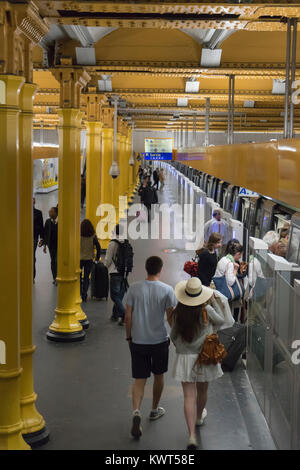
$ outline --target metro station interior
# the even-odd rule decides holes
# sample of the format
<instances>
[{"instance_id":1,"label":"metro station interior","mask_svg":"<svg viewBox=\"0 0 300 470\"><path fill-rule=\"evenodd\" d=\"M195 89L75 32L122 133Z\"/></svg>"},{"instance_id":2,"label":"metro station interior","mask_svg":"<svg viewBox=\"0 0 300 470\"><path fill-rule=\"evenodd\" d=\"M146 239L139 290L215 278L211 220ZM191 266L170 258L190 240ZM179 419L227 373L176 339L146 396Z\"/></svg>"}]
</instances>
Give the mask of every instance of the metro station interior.
<instances>
[{"instance_id":1,"label":"metro station interior","mask_svg":"<svg viewBox=\"0 0 300 470\"><path fill-rule=\"evenodd\" d=\"M87 302L82 302L80 291L80 223L88 218L96 229L105 215L99 205L113 205L117 223L136 217L129 209L139 202L140 168L164 169L165 187L158 193L158 204L190 204L194 209L189 223L204 245L204 226L219 208L233 235L244 247L243 260L257 259L260 265L265 286L263 296L244 299L247 350L232 372L227 372L209 388L207 421L198 434L200 450L300 450L300 222L300 79L299 2L292 2L152 1L103 1L18 0L0 2L0 199L2 203L2 224L0 250L0 451L11 450L185 450L186 438L181 387L167 372L162 402L168 413L159 422L143 424L143 438L137 442L130 437L132 367L124 327L111 322L112 299L95 300L89 292ZM187 246L187 238L162 237L133 240L134 265L129 284L145 278L145 261L148 256L160 256L164 263L161 280L174 287L179 281L190 278L182 267L196 252ZM50 208L58 206L57 279L52 283L49 254L33 243L33 196L45 222ZM289 229L285 256L275 255L263 239L270 230L278 234L282 228ZM145 141L171 141L171 158L145 148ZM103 261L112 234L101 238L97 229ZM151 409L151 380L146 387L143 407ZM170 348L170 364L175 360L175 349ZM82 179L86 198L82 201Z\"/></svg>"}]
</instances>

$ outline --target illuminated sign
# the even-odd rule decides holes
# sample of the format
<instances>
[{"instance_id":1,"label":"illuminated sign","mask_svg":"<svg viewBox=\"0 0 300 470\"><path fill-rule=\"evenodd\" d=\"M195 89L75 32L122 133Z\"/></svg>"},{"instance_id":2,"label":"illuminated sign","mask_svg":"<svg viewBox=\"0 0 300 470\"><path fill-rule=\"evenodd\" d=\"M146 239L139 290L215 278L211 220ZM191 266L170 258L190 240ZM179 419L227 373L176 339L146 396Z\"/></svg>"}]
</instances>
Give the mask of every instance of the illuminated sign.
<instances>
[{"instance_id":1,"label":"illuminated sign","mask_svg":"<svg viewBox=\"0 0 300 470\"><path fill-rule=\"evenodd\" d=\"M173 138L145 138L145 160L172 160Z\"/></svg>"}]
</instances>

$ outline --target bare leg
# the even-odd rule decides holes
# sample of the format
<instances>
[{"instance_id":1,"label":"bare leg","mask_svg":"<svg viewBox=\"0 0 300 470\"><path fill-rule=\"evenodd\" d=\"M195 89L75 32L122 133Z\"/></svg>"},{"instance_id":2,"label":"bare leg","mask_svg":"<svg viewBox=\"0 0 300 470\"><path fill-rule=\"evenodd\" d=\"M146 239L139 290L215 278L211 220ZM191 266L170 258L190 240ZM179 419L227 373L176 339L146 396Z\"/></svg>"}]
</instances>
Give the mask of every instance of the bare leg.
<instances>
[{"instance_id":1,"label":"bare leg","mask_svg":"<svg viewBox=\"0 0 300 470\"><path fill-rule=\"evenodd\" d=\"M182 385L184 397L184 412L190 437L195 435L196 413L197 391L196 384L189 382L182 382Z\"/></svg>"},{"instance_id":2,"label":"bare leg","mask_svg":"<svg viewBox=\"0 0 300 470\"><path fill-rule=\"evenodd\" d=\"M196 386L197 388L197 419L201 419L202 414L203 410L205 407L207 400L208 382L197 382Z\"/></svg>"},{"instance_id":3,"label":"bare leg","mask_svg":"<svg viewBox=\"0 0 300 470\"><path fill-rule=\"evenodd\" d=\"M152 409L155 410L157 409L162 393L164 385L164 375L154 375L153 392L153 396Z\"/></svg>"},{"instance_id":4,"label":"bare leg","mask_svg":"<svg viewBox=\"0 0 300 470\"><path fill-rule=\"evenodd\" d=\"M132 394L133 410L138 410L140 409L144 394L144 390L147 379L135 379L132 390Z\"/></svg>"}]
</instances>

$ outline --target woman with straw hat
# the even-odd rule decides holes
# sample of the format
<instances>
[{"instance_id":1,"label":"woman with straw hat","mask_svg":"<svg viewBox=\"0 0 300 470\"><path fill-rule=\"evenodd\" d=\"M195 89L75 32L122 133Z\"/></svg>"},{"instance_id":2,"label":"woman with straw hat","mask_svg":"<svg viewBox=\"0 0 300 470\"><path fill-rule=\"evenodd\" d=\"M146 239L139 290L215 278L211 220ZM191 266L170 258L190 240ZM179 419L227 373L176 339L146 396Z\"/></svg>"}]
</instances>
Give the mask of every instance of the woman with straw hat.
<instances>
[{"instance_id":1,"label":"woman with straw hat","mask_svg":"<svg viewBox=\"0 0 300 470\"><path fill-rule=\"evenodd\" d=\"M197 449L196 426L202 425L207 414L205 407L209 382L223 375L220 363L207 365L198 365L197 361L206 337L210 335L224 323L224 318L221 310L214 296L214 290L204 286L198 278L193 277L186 281L180 281L175 288L175 293L178 303L168 320L171 327L171 338L176 348L176 358L173 371L173 377L182 383L184 398L184 411L189 433L189 441L187 449Z\"/></svg>"}]
</instances>

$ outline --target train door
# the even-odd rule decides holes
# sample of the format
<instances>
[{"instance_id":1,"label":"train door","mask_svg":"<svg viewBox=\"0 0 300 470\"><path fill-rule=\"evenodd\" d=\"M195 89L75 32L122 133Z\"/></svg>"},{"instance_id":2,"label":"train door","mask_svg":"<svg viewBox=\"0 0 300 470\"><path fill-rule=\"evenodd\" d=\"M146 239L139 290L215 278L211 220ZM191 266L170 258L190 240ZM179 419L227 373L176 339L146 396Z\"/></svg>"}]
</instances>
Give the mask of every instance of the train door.
<instances>
[{"instance_id":1,"label":"train door","mask_svg":"<svg viewBox=\"0 0 300 470\"><path fill-rule=\"evenodd\" d=\"M287 255L287 260L292 263L297 263L295 264L300 265L300 214L297 213L292 216L291 221L291 225Z\"/></svg>"},{"instance_id":2,"label":"train door","mask_svg":"<svg viewBox=\"0 0 300 470\"><path fill-rule=\"evenodd\" d=\"M273 221L274 209L276 204L274 202L264 199L263 198L262 204L262 208L261 221L259 237L260 238L262 239L266 233L274 228Z\"/></svg>"},{"instance_id":3,"label":"train door","mask_svg":"<svg viewBox=\"0 0 300 470\"><path fill-rule=\"evenodd\" d=\"M238 220L243 221L242 218L242 212L241 208L242 204L242 200L243 198L239 196L239 187L235 186L234 186L232 191L232 195L231 206L229 212L231 213L233 218Z\"/></svg>"},{"instance_id":4,"label":"train door","mask_svg":"<svg viewBox=\"0 0 300 470\"><path fill-rule=\"evenodd\" d=\"M233 185L228 185L224 192L223 209L228 212L231 212L231 203L233 192Z\"/></svg>"}]
</instances>

